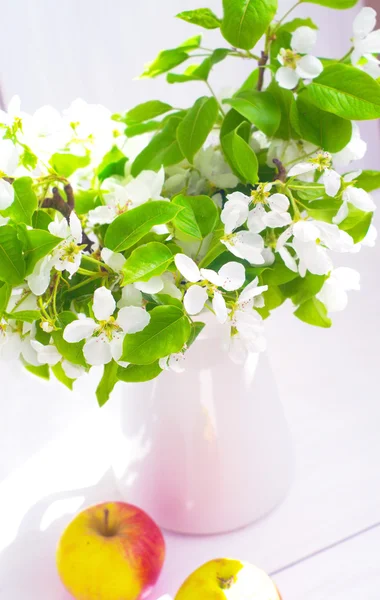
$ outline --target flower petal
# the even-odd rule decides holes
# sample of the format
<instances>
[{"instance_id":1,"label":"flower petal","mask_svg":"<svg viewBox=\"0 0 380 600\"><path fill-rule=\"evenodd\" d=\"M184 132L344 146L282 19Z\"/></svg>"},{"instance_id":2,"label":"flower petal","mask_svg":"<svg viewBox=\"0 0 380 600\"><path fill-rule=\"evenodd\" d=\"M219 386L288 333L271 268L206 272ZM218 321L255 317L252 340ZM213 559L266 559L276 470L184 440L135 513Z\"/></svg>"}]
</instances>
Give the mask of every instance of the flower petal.
<instances>
[{"instance_id":1,"label":"flower petal","mask_svg":"<svg viewBox=\"0 0 380 600\"><path fill-rule=\"evenodd\" d=\"M170 370L176 373L181 373L185 371L185 363L186 359L184 354L180 352L181 353L175 353L169 356L168 361L168 366ZM170 596L164 596L163 599L168 598L166 599L170 600Z\"/></svg>"},{"instance_id":2,"label":"flower petal","mask_svg":"<svg viewBox=\"0 0 380 600\"><path fill-rule=\"evenodd\" d=\"M338 267L332 272L332 276L339 284L344 290L349 291L353 290L358 291L360 290L360 273L354 269L346 267Z\"/></svg>"},{"instance_id":3,"label":"flower petal","mask_svg":"<svg viewBox=\"0 0 380 600\"><path fill-rule=\"evenodd\" d=\"M333 217L333 223L338 225L346 219L348 215L349 211L348 205L347 202L343 202L339 209L337 214Z\"/></svg>"},{"instance_id":4,"label":"flower petal","mask_svg":"<svg viewBox=\"0 0 380 600\"><path fill-rule=\"evenodd\" d=\"M198 285L192 285L187 291L184 297L184 303L185 309L190 315L194 315L200 313L203 309L205 304L208 299L208 295L206 290L202 287Z\"/></svg>"},{"instance_id":5,"label":"flower petal","mask_svg":"<svg viewBox=\"0 0 380 600\"><path fill-rule=\"evenodd\" d=\"M90 338L85 344L83 350L84 355L86 359L87 363L93 366L99 366L107 364L113 359L112 354L111 347L109 341L106 336L102 335L101 336L95 337Z\"/></svg>"},{"instance_id":6,"label":"flower petal","mask_svg":"<svg viewBox=\"0 0 380 600\"><path fill-rule=\"evenodd\" d=\"M317 34L316 30L306 26L302 26L295 30L292 36L291 41L291 48L295 51L304 54L311 52L316 43L317 39Z\"/></svg>"},{"instance_id":7,"label":"flower petal","mask_svg":"<svg viewBox=\"0 0 380 600\"><path fill-rule=\"evenodd\" d=\"M326 190L326 194L331 197L335 197L337 194L341 186L341 176L335 171L331 169L326 169L322 176L322 180Z\"/></svg>"},{"instance_id":8,"label":"flower petal","mask_svg":"<svg viewBox=\"0 0 380 600\"><path fill-rule=\"evenodd\" d=\"M334 279L329 278L324 284L317 297L325 306L329 313L333 312L337 312L341 311L345 309L348 303L348 296L345 290L339 286Z\"/></svg>"},{"instance_id":9,"label":"flower petal","mask_svg":"<svg viewBox=\"0 0 380 600\"><path fill-rule=\"evenodd\" d=\"M55 346L51 345L44 345L34 340L31 340L31 345L33 349L37 352L37 358L39 363L43 365L47 364L53 366L57 364L62 358L61 354L59 352Z\"/></svg>"},{"instance_id":10,"label":"flower petal","mask_svg":"<svg viewBox=\"0 0 380 600\"><path fill-rule=\"evenodd\" d=\"M243 265L235 261L231 261L222 266L219 272L219 276L221 280L220 285L227 291L233 291L238 289L242 287L245 281L245 269Z\"/></svg>"},{"instance_id":11,"label":"flower petal","mask_svg":"<svg viewBox=\"0 0 380 600\"><path fill-rule=\"evenodd\" d=\"M272 211L267 213L266 212L265 221L267 227L272 228L277 228L286 226L291 224L292 220L291 215L287 212L279 213L281 212Z\"/></svg>"},{"instance_id":12,"label":"flower petal","mask_svg":"<svg viewBox=\"0 0 380 600\"><path fill-rule=\"evenodd\" d=\"M149 313L144 309L140 307L128 306L121 309L118 314L117 318L117 322L123 330L124 332L129 334L138 332L143 330L149 323L151 318Z\"/></svg>"},{"instance_id":13,"label":"flower petal","mask_svg":"<svg viewBox=\"0 0 380 600\"><path fill-rule=\"evenodd\" d=\"M82 376L86 372L84 368L82 366L74 364L66 360L62 360L62 367L67 377L71 379L76 379Z\"/></svg>"},{"instance_id":14,"label":"flower petal","mask_svg":"<svg viewBox=\"0 0 380 600\"><path fill-rule=\"evenodd\" d=\"M268 285L262 286L258 286L258 277L256 277L251 283L247 285L241 293L239 297L239 304L242 304L248 302L254 298L260 295L268 290Z\"/></svg>"},{"instance_id":15,"label":"flower petal","mask_svg":"<svg viewBox=\"0 0 380 600\"><path fill-rule=\"evenodd\" d=\"M97 327L96 323L93 319L89 318L84 318L82 319L78 319L67 325L64 330L63 334L63 338L66 342L71 343L76 343L88 338L91 337Z\"/></svg>"},{"instance_id":16,"label":"flower petal","mask_svg":"<svg viewBox=\"0 0 380 600\"><path fill-rule=\"evenodd\" d=\"M228 313L226 304L225 300L223 296L220 292L216 291L213 298L212 303L213 309L217 318L218 322L222 324L226 322L228 317Z\"/></svg>"},{"instance_id":17,"label":"flower petal","mask_svg":"<svg viewBox=\"0 0 380 600\"><path fill-rule=\"evenodd\" d=\"M189 281L194 283L201 280L201 275L198 267L194 261L189 257L184 254L178 253L180 254L176 254L174 260L177 268L182 275Z\"/></svg>"},{"instance_id":18,"label":"flower petal","mask_svg":"<svg viewBox=\"0 0 380 600\"><path fill-rule=\"evenodd\" d=\"M290 68L286 67L280 67L277 71L275 76L276 80L280 86L285 89L294 89L297 85L301 76L294 70Z\"/></svg>"},{"instance_id":19,"label":"flower petal","mask_svg":"<svg viewBox=\"0 0 380 600\"><path fill-rule=\"evenodd\" d=\"M248 213L248 205L244 201L236 200L230 200L226 202L226 203L222 211L221 216L221 220L225 226L225 233L231 233L235 229L242 225L247 219ZM230 195L233 196L234 194Z\"/></svg>"},{"instance_id":20,"label":"flower petal","mask_svg":"<svg viewBox=\"0 0 380 600\"><path fill-rule=\"evenodd\" d=\"M376 11L372 8L368 7L363 7L360 11L356 16L353 23L353 31L356 38L362 39L368 35L375 28L376 24L376 19L377 15Z\"/></svg>"},{"instance_id":21,"label":"flower petal","mask_svg":"<svg viewBox=\"0 0 380 600\"><path fill-rule=\"evenodd\" d=\"M320 231L312 222L308 221L297 221L293 226L293 231L294 237L298 239L303 242L315 241L319 237Z\"/></svg>"},{"instance_id":22,"label":"flower petal","mask_svg":"<svg viewBox=\"0 0 380 600\"><path fill-rule=\"evenodd\" d=\"M3 179L0 179L0 210L4 210L11 206L14 200L15 195L14 194L14 189L12 185L8 182Z\"/></svg>"},{"instance_id":23,"label":"flower petal","mask_svg":"<svg viewBox=\"0 0 380 600\"><path fill-rule=\"evenodd\" d=\"M323 65L319 59L313 56L309 55L305 55L298 61L297 68L297 72L299 76L304 79L312 79L318 76L322 73L323 69Z\"/></svg>"},{"instance_id":24,"label":"flower petal","mask_svg":"<svg viewBox=\"0 0 380 600\"><path fill-rule=\"evenodd\" d=\"M69 221L70 227L70 232L72 236L77 243L77 244L81 244L83 235L81 222L80 221L78 217L74 211L72 211L70 217Z\"/></svg>"},{"instance_id":25,"label":"flower petal","mask_svg":"<svg viewBox=\"0 0 380 600\"><path fill-rule=\"evenodd\" d=\"M107 206L100 206L88 212L88 222L90 225L103 224L109 224L113 222L117 215L116 209L111 205Z\"/></svg>"},{"instance_id":26,"label":"flower petal","mask_svg":"<svg viewBox=\"0 0 380 600\"><path fill-rule=\"evenodd\" d=\"M104 247L101 252L101 257L106 265L110 267L116 272L121 272L126 260L122 253L116 253Z\"/></svg>"},{"instance_id":27,"label":"flower petal","mask_svg":"<svg viewBox=\"0 0 380 600\"><path fill-rule=\"evenodd\" d=\"M278 251L286 267L297 274L298 270L297 264L295 258L291 255L289 251L286 247L281 247Z\"/></svg>"},{"instance_id":28,"label":"flower petal","mask_svg":"<svg viewBox=\"0 0 380 600\"><path fill-rule=\"evenodd\" d=\"M129 284L122 288L122 296L117 305L119 309L128 306L141 306L143 298L141 291L137 289L133 284Z\"/></svg>"},{"instance_id":29,"label":"flower petal","mask_svg":"<svg viewBox=\"0 0 380 600\"><path fill-rule=\"evenodd\" d=\"M343 200L350 203L360 210L367 212L372 212L376 210L376 206L369 193L362 189L353 186L349 186L344 190L343 195Z\"/></svg>"},{"instance_id":30,"label":"flower petal","mask_svg":"<svg viewBox=\"0 0 380 600\"><path fill-rule=\"evenodd\" d=\"M266 213L265 209L262 204L258 204L254 209L249 212L248 219L248 226L249 230L253 233L259 233L265 229L266 227L265 219Z\"/></svg>"},{"instance_id":31,"label":"flower petal","mask_svg":"<svg viewBox=\"0 0 380 600\"><path fill-rule=\"evenodd\" d=\"M96 290L94 294L93 305L93 311L95 316L98 321L107 321L113 314L116 308L116 303L111 291L103 286Z\"/></svg>"},{"instance_id":32,"label":"flower petal","mask_svg":"<svg viewBox=\"0 0 380 600\"><path fill-rule=\"evenodd\" d=\"M315 170L315 166L312 163L308 162L301 162L296 164L289 170L288 174L288 178L311 172L311 171Z\"/></svg>"},{"instance_id":33,"label":"flower petal","mask_svg":"<svg viewBox=\"0 0 380 600\"><path fill-rule=\"evenodd\" d=\"M278 212L284 212L288 211L290 204L290 202L288 198L285 194L279 193L274 193L273 195L269 197L268 201L269 207L270 205L271 210Z\"/></svg>"},{"instance_id":34,"label":"flower petal","mask_svg":"<svg viewBox=\"0 0 380 600\"><path fill-rule=\"evenodd\" d=\"M137 289L144 293L150 294L154 294L158 293L163 289L164 285L162 278L158 276L154 276L150 280L146 282L140 281L134 284Z\"/></svg>"},{"instance_id":35,"label":"flower petal","mask_svg":"<svg viewBox=\"0 0 380 600\"><path fill-rule=\"evenodd\" d=\"M218 286L222 286L222 281L220 275L213 270L211 269L202 268L200 271L201 277L214 285Z\"/></svg>"}]
</instances>

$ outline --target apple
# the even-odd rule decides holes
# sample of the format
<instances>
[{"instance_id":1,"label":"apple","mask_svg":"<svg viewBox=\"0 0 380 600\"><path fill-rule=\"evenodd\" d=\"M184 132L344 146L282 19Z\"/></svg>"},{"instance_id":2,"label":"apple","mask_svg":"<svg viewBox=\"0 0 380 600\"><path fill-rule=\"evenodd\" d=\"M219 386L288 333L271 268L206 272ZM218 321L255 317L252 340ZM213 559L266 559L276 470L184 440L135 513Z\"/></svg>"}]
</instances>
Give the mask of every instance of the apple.
<instances>
[{"instance_id":1,"label":"apple","mask_svg":"<svg viewBox=\"0 0 380 600\"><path fill-rule=\"evenodd\" d=\"M65 530L59 542L57 553L57 567L62 583L76 600L136 600L144 598L149 593L159 577L164 562L165 552L165 544L161 531L152 519L143 511L135 506L120 502L101 503L86 509L75 517Z\"/></svg>"},{"instance_id":2,"label":"apple","mask_svg":"<svg viewBox=\"0 0 380 600\"><path fill-rule=\"evenodd\" d=\"M280 594L272 581L264 571L248 563L230 559L223 558L213 560L206 563L191 574L183 584L175 597L175 600L192 600L196 599L209 600L281 600Z\"/></svg>"}]
</instances>

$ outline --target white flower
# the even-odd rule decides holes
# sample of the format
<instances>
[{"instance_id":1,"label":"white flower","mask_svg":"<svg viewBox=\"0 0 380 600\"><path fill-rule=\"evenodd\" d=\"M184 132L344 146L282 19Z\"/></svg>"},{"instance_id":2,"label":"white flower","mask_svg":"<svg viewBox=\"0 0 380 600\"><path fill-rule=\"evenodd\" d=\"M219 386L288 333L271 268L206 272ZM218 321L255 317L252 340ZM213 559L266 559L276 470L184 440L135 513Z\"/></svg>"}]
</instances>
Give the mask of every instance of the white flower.
<instances>
[{"instance_id":1,"label":"white flower","mask_svg":"<svg viewBox=\"0 0 380 600\"><path fill-rule=\"evenodd\" d=\"M346 187L343 192L342 197L343 202L337 214L333 219L334 224L339 224L346 219L349 213L349 204L353 205L356 208L365 212L372 212L376 210L376 206L369 193L361 188L356 188L353 184ZM361 172L354 172L345 175L342 179L346 182L352 182Z\"/></svg>"},{"instance_id":2,"label":"white flower","mask_svg":"<svg viewBox=\"0 0 380 600\"><path fill-rule=\"evenodd\" d=\"M175 254L175 261L176 267L187 280L195 284L202 281L202 285L192 285L186 292L184 298L184 306L189 315L194 315L200 313L208 300L209 294L213 295L212 305L218 320L222 323L226 321L227 317L227 311L225 301L221 293L217 288L220 287L227 291L233 291L239 289L244 284L245 278L245 270L242 264L233 261L225 264L217 273L210 269L199 269L195 262L190 258L183 254Z\"/></svg>"},{"instance_id":3,"label":"white flower","mask_svg":"<svg viewBox=\"0 0 380 600\"><path fill-rule=\"evenodd\" d=\"M54 345L50 344L44 345L39 342L35 340L31 340L31 344L32 348L36 351L37 355L37 361L42 365L48 364L47 365L53 366L62 360L62 356Z\"/></svg>"},{"instance_id":4,"label":"white flower","mask_svg":"<svg viewBox=\"0 0 380 600\"><path fill-rule=\"evenodd\" d=\"M128 306L120 309L116 318L112 316L116 308L116 303L110 290L102 287L95 291L93 303L93 311L96 320L89 318L80 318L66 326L63 336L68 343L75 343L87 339L83 351L89 365L101 365L108 364L112 359L119 361L122 354L123 341L126 334L135 333L143 330L150 323L150 314L142 308L134 306Z\"/></svg>"},{"instance_id":5,"label":"white flower","mask_svg":"<svg viewBox=\"0 0 380 600\"><path fill-rule=\"evenodd\" d=\"M215 188L225 189L234 188L238 185L239 180L232 172L228 164L225 160L221 152L212 146L200 150L195 157L194 162L195 169L199 172L200 176Z\"/></svg>"},{"instance_id":6,"label":"white flower","mask_svg":"<svg viewBox=\"0 0 380 600\"><path fill-rule=\"evenodd\" d=\"M289 200L283 193L276 193L267 198L265 202L271 210L267 212L264 207L264 203L258 203L252 211L250 211L248 219L248 226L250 232L259 233L268 227L271 228L283 227L290 224L292 219L288 211L290 204Z\"/></svg>"},{"instance_id":7,"label":"white flower","mask_svg":"<svg viewBox=\"0 0 380 600\"><path fill-rule=\"evenodd\" d=\"M316 42L317 36L315 30L311 28L302 26L293 33L291 41L291 50L282 48L278 57L278 59L282 66L276 71L276 79L280 86L287 89L292 89L296 87L300 79L304 79L308 80L317 77L323 71L323 65L319 59L309 54Z\"/></svg>"},{"instance_id":8,"label":"white flower","mask_svg":"<svg viewBox=\"0 0 380 600\"><path fill-rule=\"evenodd\" d=\"M344 310L346 308L348 301L347 291L354 290L360 290L360 274L354 269L343 267L339 267L331 272L329 277L325 282L321 290L317 295L318 299L325 304L328 312L335 312Z\"/></svg>"},{"instance_id":9,"label":"white flower","mask_svg":"<svg viewBox=\"0 0 380 600\"><path fill-rule=\"evenodd\" d=\"M327 250L342 252L348 252L352 251L353 245L353 240L347 233L339 229L337 225L327 223L319 221L306 221L302 220L294 223L291 227L284 231L278 239L276 249L280 254L284 261L287 267L295 272L298 270L301 276L305 276L307 270L316 275L324 275L330 272L333 265ZM298 269L295 258L290 254L285 245L292 235L294 240L288 245L294 249L299 260Z\"/></svg>"},{"instance_id":10,"label":"white flower","mask_svg":"<svg viewBox=\"0 0 380 600\"><path fill-rule=\"evenodd\" d=\"M88 212L88 221L90 225L101 224L110 224L115 218L129 209L140 205L152 199L157 200L161 199L161 194L164 183L165 175L163 167L158 173L151 171L142 171L136 178L131 180L124 186L114 183L112 191L104 195L106 205L98 207Z\"/></svg>"},{"instance_id":11,"label":"white flower","mask_svg":"<svg viewBox=\"0 0 380 600\"><path fill-rule=\"evenodd\" d=\"M234 192L234 193L227 195L227 201L225 204L221 213L221 220L225 227L225 233L229 234L237 228L244 224L248 217L249 205L252 200L252 198L240 192Z\"/></svg>"},{"instance_id":12,"label":"white flower","mask_svg":"<svg viewBox=\"0 0 380 600\"><path fill-rule=\"evenodd\" d=\"M380 78L380 61L372 55L380 53L380 29L375 30L377 13L373 8L367 7L363 7L354 20L353 27L354 36L353 41L354 50L351 55L351 60L353 65L364 70L375 79Z\"/></svg>"},{"instance_id":13,"label":"white flower","mask_svg":"<svg viewBox=\"0 0 380 600\"><path fill-rule=\"evenodd\" d=\"M254 352L263 352L266 348L266 341L263 335L263 322L262 318L254 308L257 299L261 298L262 293L268 290L268 286L258 286L258 278L257 278L243 290L229 315L229 324L231 328L232 337L230 341L229 352L230 357L235 363L240 364L245 361L249 353Z\"/></svg>"},{"instance_id":14,"label":"white flower","mask_svg":"<svg viewBox=\"0 0 380 600\"><path fill-rule=\"evenodd\" d=\"M159 365L162 370L170 370L177 373L181 373L185 371L185 367L184 364L186 359L184 354L180 352L181 353L176 353L159 359Z\"/></svg>"},{"instance_id":15,"label":"white flower","mask_svg":"<svg viewBox=\"0 0 380 600\"><path fill-rule=\"evenodd\" d=\"M51 271L53 268L61 272L66 270L71 277L77 272L80 267L82 256L82 250L79 245L82 241L83 236L81 222L73 211L70 216L69 223L64 219L56 216L56 220L49 224L49 230L51 234L64 239L52 252L37 263L32 274L27 277L27 281L30 289L35 295L39 296L45 293L50 283Z\"/></svg>"},{"instance_id":16,"label":"white flower","mask_svg":"<svg viewBox=\"0 0 380 600\"><path fill-rule=\"evenodd\" d=\"M16 147L10 139L0 140L0 210L4 210L11 206L14 200L14 187L2 177L8 176L12 176L15 172L17 168L19 160L19 155Z\"/></svg>"},{"instance_id":17,"label":"white flower","mask_svg":"<svg viewBox=\"0 0 380 600\"><path fill-rule=\"evenodd\" d=\"M113 269L117 273L121 273L126 260L123 254L114 252L104 247L101 252L101 257L105 264Z\"/></svg>"},{"instance_id":18,"label":"white flower","mask_svg":"<svg viewBox=\"0 0 380 600\"><path fill-rule=\"evenodd\" d=\"M322 151L316 154L316 156L306 161L295 164L288 172L288 177L293 177L316 171L322 173L321 180L325 187L326 194L332 197L336 196L341 186L341 176L336 171L331 168L332 164L332 154Z\"/></svg>"},{"instance_id":19,"label":"white flower","mask_svg":"<svg viewBox=\"0 0 380 600\"><path fill-rule=\"evenodd\" d=\"M263 256L264 248L264 240L259 234L249 231L244 231L228 234L220 240L232 254L249 262L254 265L264 264L265 260Z\"/></svg>"},{"instance_id":20,"label":"white flower","mask_svg":"<svg viewBox=\"0 0 380 600\"><path fill-rule=\"evenodd\" d=\"M310 153L317 150L316 146L303 140L289 140L273 139L269 146L267 157L267 165L273 169L274 164L272 160L276 159L280 160L285 165L292 164L297 161L302 159L306 155L310 155Z\"/></svg>"},{"instance_id":21,"label":"white flower","mask_svg":"<svg viewBox=\"0 0 380 600\"><path fill-rule=\"evenodd\" d=\"M361 138L359 126L354 122L352 122L352 136L350 141L340 152L333 154L333 160L334 166L347 167L351 162L357 160L361 160L365 156L367 149L367 143L363 140Z\"/></svg>"},{"instance_id":22,"label":"white flower","mask_svg":"<svg viewBox=\"0 0 380 600\"><path fill-rule=\"evenodd\" d=\"M30 344L30 336L22 337L21 333L24 334L24 328L22 332L13 327L13 322L8 323L4 320L0 320L0 358L6 361L10 361L18 359L21 355L28 364L35 366L41 366L37 359L37 354Z\"/></svg>"},{"instance_id":23,"label":"white flower","mask_svg":"<svg viewBox=\"0 0 380 600\"><path fill-rule=\"evenodd\" d=\"M62 367L67 377L74 380L82 376L86 372L85 368L79 365L75 364L72 363L66 360L62 360Z\"/></svg>"}]
</instances>

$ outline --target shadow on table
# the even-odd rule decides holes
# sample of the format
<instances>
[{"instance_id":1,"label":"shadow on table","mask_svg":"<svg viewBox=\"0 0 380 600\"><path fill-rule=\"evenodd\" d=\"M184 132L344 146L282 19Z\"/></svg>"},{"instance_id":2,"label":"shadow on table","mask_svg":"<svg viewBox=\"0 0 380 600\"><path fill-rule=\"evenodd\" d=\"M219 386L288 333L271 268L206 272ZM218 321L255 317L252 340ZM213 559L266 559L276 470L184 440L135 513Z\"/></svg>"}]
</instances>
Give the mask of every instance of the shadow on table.
<instances>
[{"instance_id":1,"label":"shadow on table","mask_svg":"<svg viewBox=\"0 0 380 600\"><path fill-rule=\"evenodd\" d=\"M85 507L102 501L106 498L110 500L119 500L117 495L110 499L110 490L115 490L114 475L110 468L94 486L53 494L40 500L26 513L21 522L15 540L0 553L0 600L68 600L72 597L65 591L59 580L55 563L55 554L58 541L64 529L74 514Z\"/></svg>"}]
</instances>

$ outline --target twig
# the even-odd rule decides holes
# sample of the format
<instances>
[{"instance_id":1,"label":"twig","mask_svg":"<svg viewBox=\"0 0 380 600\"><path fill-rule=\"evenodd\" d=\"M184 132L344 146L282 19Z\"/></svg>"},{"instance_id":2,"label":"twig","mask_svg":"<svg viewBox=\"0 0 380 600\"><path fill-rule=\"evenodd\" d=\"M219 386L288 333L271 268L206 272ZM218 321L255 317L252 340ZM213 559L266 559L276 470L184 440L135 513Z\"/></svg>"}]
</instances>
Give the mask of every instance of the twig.
<instances>
[{"instance_id":1,"label":"twig","mask_svg":"<svg viewBox=\"0 0 380 600\"><path fill-rule=\"evenodd\" d=\"M273 162L276 167L278 172L275 178L276 179L282 182L285 182L287 173L286 174L286 170L284 166L280 160L274 157Z\"/></svg>"},{"instance_id":2,"label":"twig","mask_svg":"<svg viewBox=\"0 0 380 600\"><path fill-rule=\"evenodd\" d=\"M264 79L265 67L269 57L267 53L263 51L262 50L260 59L258 62L259 71L259 75L257 85L257 90L260 91L262 90L264 82Z\"/></svg>"}]
</instances>

